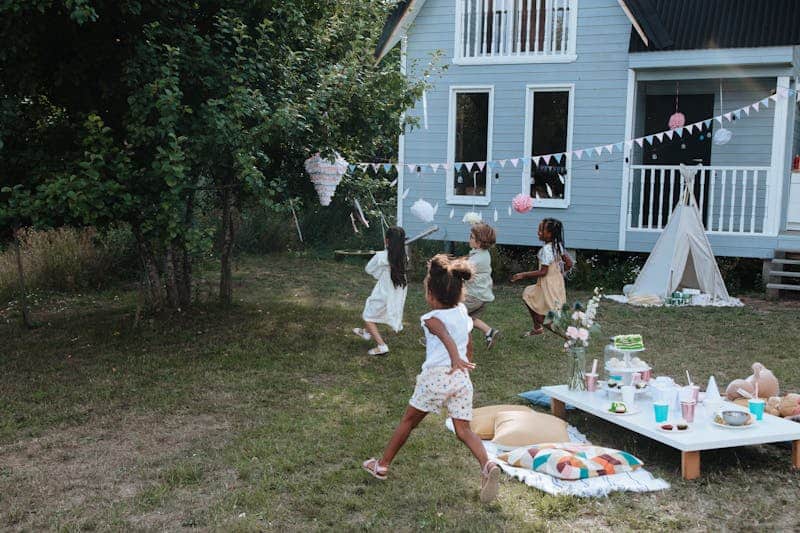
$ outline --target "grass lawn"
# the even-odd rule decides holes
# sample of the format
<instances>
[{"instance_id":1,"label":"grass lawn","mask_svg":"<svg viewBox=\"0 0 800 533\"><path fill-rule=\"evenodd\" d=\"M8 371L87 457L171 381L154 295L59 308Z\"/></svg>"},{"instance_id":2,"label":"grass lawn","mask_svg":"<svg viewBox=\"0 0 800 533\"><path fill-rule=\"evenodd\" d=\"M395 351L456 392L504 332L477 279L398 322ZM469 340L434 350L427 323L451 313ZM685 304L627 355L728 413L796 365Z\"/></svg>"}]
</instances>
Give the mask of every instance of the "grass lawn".
<instances>
[{"instance_id":1,"label":"grass lawn","mask_svg":"<svg viewBox=\"0 0 800 533\"><path fill-rule=\"evenodd\" d=\"M361 460L379 453L405 408L423 357L417 317L425 311L420 282L410 287L403 333L387 337L392 351L387 359L366 356L367 344L350 334L373 283L360 266L288 255L244 259L238 267L237 305L229 311L202 305L177 318L151 318L132 329L137 294L123 291L79 296L47 297L37 304L35 317L46 325L34 331L21 330L8 309L0 314L0 527L13 530L146 529L294 530L379 528L387 530L434 529L484 530L797 529L800 474L790 471L790 450L773 445L703 453L703 478L692 483L681 480L679 452L594 419L570 412L567 418L595 443L623 449L640 456L655 475L668 479L673 488L660 494L615 494L605 499L554 498L504 477L498 502L485 506L478 502L479 469L466 448L443 427L443 416L428 416L401 451L386 482L376 481L358 468ZM800 390L798 306L760 303L741 309L635 309L603 301L599 318L608 334L643 332L648 349L646 358L659 374L682 375L687 368L701 381L713 373L721 386L748 373L751 362L760 361L776 373L785 389ZM556 337L518 338L530 324L519 300L522 287L502 285L484 318L505 334L491 353L476 344L475 406L517 402L516 393L564 381L568 368Z\"/></svg>"}]
</instances>

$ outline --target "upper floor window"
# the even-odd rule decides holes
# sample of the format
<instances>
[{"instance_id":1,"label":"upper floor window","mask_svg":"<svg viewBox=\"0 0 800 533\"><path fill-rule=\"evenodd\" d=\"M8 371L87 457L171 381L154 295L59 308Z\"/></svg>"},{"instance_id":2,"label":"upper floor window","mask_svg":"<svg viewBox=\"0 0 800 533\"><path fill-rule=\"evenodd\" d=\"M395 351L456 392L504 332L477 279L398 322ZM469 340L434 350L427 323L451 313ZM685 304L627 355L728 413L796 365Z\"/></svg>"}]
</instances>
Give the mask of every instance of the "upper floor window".
<instances>
[{"instance_id":1,"label":"upper floor window","mask_svg":"<svg viewBox=\"0 0 800 533\"><path fill-rule=\"evenodd\" d=\"M454 62L464 64L530 62L559 62L574 61L576 57L575 43L578 0L456 0L456 37Z\"/></svg>"}]
</instances>

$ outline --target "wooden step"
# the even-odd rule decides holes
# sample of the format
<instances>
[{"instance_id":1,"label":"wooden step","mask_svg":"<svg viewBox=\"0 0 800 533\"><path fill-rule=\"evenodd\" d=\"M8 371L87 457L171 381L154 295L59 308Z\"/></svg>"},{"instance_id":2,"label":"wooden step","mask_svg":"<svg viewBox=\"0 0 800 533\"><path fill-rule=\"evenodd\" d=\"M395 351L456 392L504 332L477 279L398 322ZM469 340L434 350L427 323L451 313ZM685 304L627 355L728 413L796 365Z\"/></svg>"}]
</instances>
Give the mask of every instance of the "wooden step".
<instances>
[{"instance_id":1,"label":"wooden step","mask_svg":"<svg viewBox=\"0 0 800 533\"><path fill-rule=\"evenodd\" d=\"M800 291L800 284L796 285L785 284L773 283L769 283L765 286L769 289L785 290L792 291Z\"/></svg>"},{"instance_id":2,"label":"wooden step","mask_svg":"<svg viewBox=\"0 0 800 533\"><path fill-rule=\"evenodd\" d=\"M772 259L771 262L775 264L794 265L800 265L800 260L794 259L783 259L775 258L777 259Z\"/></svg>"},{"instance_id":3,"label":"wooden step","mask_svg":"<svg viewBox=\"0 0 800 533\"><path fill-rule=\"evenodd\" d=\"M783 277L800 278L800 272L782 271L770 271L769 276L779 277Z\"/></svg>"}]
</instances>

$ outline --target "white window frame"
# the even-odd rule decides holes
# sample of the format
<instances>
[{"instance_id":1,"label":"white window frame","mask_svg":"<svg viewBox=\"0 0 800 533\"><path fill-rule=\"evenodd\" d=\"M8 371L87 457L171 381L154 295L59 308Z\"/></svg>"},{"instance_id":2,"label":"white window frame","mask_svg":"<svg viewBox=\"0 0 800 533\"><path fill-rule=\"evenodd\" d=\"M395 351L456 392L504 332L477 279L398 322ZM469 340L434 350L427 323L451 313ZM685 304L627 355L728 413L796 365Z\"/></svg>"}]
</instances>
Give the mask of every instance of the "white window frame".
<instances>
[{"instance_id":1,"label":"white window frame","mask_svg":"<svg viewBox=\"0 0 800 533\"><path fill-rule=\"evenodd\" d=\"M455 0L455 31L452 63L458 65L520 64L537 63L569 63L577 61L577 45L578 1L574 1L574 7L570 7L570 12L568 44L568 53L558 54L531 53L515 55L468 57L461 56L461 50L464 26L463 19L463 0ZM548 4L554 0L547 0Z\"/></svg>"},{"instance_id":2,"label":"white window frame","mask_svg":"<svg viewBox=\"0 0 800 533\"><path fill-rule=\"evenodd\" d=\"M568 92L568 111L566 157L567 175L565 179L563 199L533 199L535 207L567 209L569 207L571 196L571 185L573 180L572 149L574 114L574 84L527 84L526 90L525 132L524 137L525 162L523 166L521 186L523 194L530 194L531 180L532 157L534 98L535 92L545 92L564 91Z\"/></svg>"},{"instance_id":3,"label":"white window frame","mask_svg":"<svg viewBox=\"0 0 800 533\"><path fill-rule=\"evenodd\" d=\"M457 103L457 95L461 93L489 93L489 103L487 127L487 161L492 160L492 148L494 113L494 85L458 85L450 86L449 95L448 128L447 153L447 161L449 165L447 170L445 187L446 191L446 203L458 205L478 205L485 206L491 204L492 180L486 167L486 192L485 196L457 195L453 193L455 174L455 138Z\"/></svg>"}]
</instances>

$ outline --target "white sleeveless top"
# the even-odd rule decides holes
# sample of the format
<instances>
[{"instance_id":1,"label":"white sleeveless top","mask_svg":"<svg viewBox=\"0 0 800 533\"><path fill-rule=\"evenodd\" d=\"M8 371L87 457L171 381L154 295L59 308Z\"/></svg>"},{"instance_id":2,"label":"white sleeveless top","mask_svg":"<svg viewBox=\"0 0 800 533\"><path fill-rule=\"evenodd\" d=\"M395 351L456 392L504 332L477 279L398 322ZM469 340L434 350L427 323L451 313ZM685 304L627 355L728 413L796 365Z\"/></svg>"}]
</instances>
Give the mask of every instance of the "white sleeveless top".
<instances>
[{"instance_id":1,"label":"white sleeveless top","mask_svg":"<svg viewBox=\"0 0 800 533\"><path fill-rule=\"evenodd\" d=\"M469 316L466 308L462 302L455 307L446 309L435 309L421 316L421 322L426 338L426 358L421 369L436 367L451 367L451 360L446 348L440 339L429 331L425 324L425 319L436 318L442 322L455 343L461 359L468 362L467 354L467 347L470 333L473 328L473 321Z\"/></svg>"}]
</instances>

